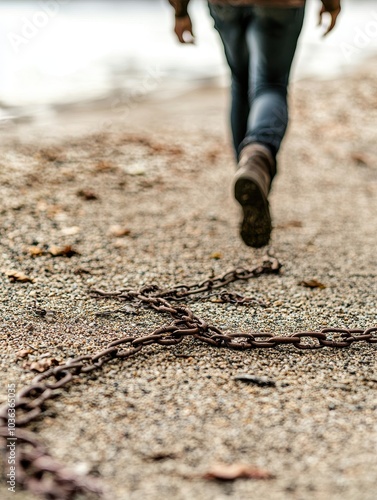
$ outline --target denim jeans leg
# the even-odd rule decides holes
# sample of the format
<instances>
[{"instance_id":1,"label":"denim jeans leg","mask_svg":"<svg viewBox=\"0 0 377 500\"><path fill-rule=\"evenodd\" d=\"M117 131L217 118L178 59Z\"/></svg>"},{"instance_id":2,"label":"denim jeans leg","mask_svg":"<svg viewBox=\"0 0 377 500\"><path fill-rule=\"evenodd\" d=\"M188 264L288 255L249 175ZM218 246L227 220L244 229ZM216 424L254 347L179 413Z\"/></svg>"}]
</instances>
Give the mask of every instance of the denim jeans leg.
<instances>
[{"instance_id":1,"label":"denim jeans leg","mask_svg":"<svg viewBox=\"0 0 377 500\"><path fill-rule=\"evenodd\" d=\"M240 145L247 133L250 109L249 94L249 63L250 57L246 34L248 25L246 13L252 9L241 7L213 5L209 4L210 12L215 22L215 28L218 32L224 45L225 56L231 71L231 86L232 100L230 117L234 148L236 156Z\"/></svg>"},{"instance_id":2,"label":"denim jeans leg","mask_svg":"<svg viewBox=\"0 0 377 500\"><path fill-rule=\"evenodd\" d=\"M288 122L287 92L290 72L304 18L304 8L281 9L273 8L256 7L254 11L254 19L247 27L247 40L249 51L251 55L249 72L250 76L249 91L250 111L246 136L239 149L250 143L258 142L266 145L276 157L285 134Z\"/></svg>"}]
</instances>

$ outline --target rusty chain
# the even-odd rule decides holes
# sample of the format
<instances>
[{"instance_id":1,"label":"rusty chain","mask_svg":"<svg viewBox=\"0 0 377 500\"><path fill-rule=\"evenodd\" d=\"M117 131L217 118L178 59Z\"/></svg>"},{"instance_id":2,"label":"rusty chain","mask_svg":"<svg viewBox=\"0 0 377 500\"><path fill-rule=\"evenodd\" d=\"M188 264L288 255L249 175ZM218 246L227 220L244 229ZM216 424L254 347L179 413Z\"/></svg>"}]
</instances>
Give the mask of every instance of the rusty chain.
<instances>
[{"instance_id":1,"label":"rusty chain","mask_svg":"<svg viewBox=\"0 0 377 500\"><path fill-rule=\"evenodd\" d=\"M102 351L94 355L85 355L72 359L61 365L53 367L35 377L31 384L17 393L15 407L17 428L12 439L17 438L17 455L16 480L22 487L44 498L60 500L71 500L78 494L92 493L98 496L102 495L101 487L96 478L78 475L59 464L37 440L34 432L28 432L22 429L41 415L46 402L55 395L54 390L61 388L68 388L75 376L98 370L111 360L127 358L137 353L147 346L154 344L165 346L177 345L189 336L212 346L243 350L259 348L272 348L288 344L302 350L316 350L324 347L339 348L348 348L355 342L377 343L377 327L362 329L325 328L320 331L298 332L288 336L278 336L268 333L259 332L241 333L226 333L197 316L188 306L174 303L195 299L202 300L217 296L219 302L223 302L244 305L257 303L263 307L263 303L258 300L222 290L218 294L216 291L234 282L258 277L265 274L278 274L281 266L277 260L269 257L259 266L252 269L235 269L219 277L209 279L193 285L178 285L166 291L155 285L144 286L139 291L126 288L113 292L106 292L102 290L92 290L91 295L99 299L116 299L123 302L130 302L135 308L146 307L160 313L169 314L172 319L171 323L158 328L148 335L141 337L129 336L114 340ZM9 438L9 432L7 427L8 407L5 403L0 409L0 440L5 444ZM130 312L130 308L100 313L105 315L117 312Z\"/></svg>"}]
</instances>

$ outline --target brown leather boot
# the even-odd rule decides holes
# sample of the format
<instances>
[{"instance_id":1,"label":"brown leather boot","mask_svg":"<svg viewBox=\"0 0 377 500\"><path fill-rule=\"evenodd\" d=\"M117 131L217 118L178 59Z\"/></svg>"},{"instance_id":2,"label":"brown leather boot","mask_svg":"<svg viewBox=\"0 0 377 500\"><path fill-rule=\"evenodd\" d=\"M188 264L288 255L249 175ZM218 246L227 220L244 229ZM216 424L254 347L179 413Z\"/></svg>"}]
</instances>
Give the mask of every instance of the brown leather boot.
<instances>
[{"instance_id":1,"label":"brown leather boot","mask_svg":"<svg viewBox=\"0 0 377 500\"><path fill-rule=\"evenodd\" d=\"M243 210L243 218L240 228L240 234L245 244L252 247L258 248L267 245L269 242L272 229L272 223L269 209L268 196L271 186L272 179L276 171L276 162L268 148L261 144L254 143L246 146L241 152L238 169L233 181L235 197L240 204Z\"/></svg>"}]
</instances>

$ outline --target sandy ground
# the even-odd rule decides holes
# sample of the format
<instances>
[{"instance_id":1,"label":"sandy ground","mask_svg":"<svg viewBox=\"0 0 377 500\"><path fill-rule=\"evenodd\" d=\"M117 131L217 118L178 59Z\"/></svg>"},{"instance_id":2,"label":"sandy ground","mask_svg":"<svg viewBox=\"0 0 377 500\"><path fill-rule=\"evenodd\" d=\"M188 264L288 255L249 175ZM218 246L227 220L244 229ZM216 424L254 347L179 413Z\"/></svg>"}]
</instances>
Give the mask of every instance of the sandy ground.
<instances>
[{"instance_id":1,"label":"sandy ground","mask_svg":"<svg viewBox=\"0 0 377 500\"><path fill-rule=\"evenodd\" d=\"M11 125L4 131L0 148L1 340L2 401L6 399L5 383L15 383L19 389L34 377L29 365L42 355L62 362L72 356L96 352L114 338L130 334L146 334L168 319L144 310L135 316L95 317L97 311L119 307L115 302L96 302L88 293L92 287L111 289L154 282L166 287L183 281L191 283L239 266L251 267L261 260L264 250L249 250L238 238L239 209L231 197L230 185L234 166L226 128L227 95L221 89L205 89L176 99L127 105L110 113L77 109L60 115L58 122ZM79 471L101 476L110 500L204 499L316 499L373 500L377 485L377 449L376 346L360 343L349 349L303 352L287 346L276 349L239 352L213 348L190 339L176 347L149 347L128 361L113 361L97 375L79 379L71 388L47 404L44 416L31 425L55 457ZM346 80L327 82L300 82L291 93L292 125L280 157L280 170L271 198L275 226L271 249L284 265L282 273L232 285L228 289L267 301L269 308L243 307L206 302L192 304L193 310L228 332L257 330L286 334L327 325L352 328L376 325L377 149L375 139L377 119L377 65L373 63ZM249 463L275 474L275 480L242 480L226 483L199 478L215 463ZM275 387L260 387L233 380L240 373L267 377L275 382ZM72 245L80 254L69 257L53 257L47 251L53 246ZM33 283L12 283L3 272L13 269L33 278ZM34 499L27 491L11 494L1 485L1 499ZM310 290L298 284L307 279L319 279L327 288ZM34 315L33 301L54 312L47 319ZM129 231L124 237L114 236L115 224ZM31 352L23 359L15 354L26 348ZM31 246L40 248L40 255L31 255Z\"/></svg>"}]
</instances>

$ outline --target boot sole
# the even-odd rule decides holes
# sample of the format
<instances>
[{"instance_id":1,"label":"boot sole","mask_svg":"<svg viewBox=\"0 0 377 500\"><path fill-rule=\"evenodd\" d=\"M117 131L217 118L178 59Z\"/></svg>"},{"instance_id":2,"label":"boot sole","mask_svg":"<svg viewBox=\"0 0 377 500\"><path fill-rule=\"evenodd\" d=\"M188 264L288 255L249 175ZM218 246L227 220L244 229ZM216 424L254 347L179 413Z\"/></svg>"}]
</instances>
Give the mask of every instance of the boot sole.
<instances>
[{"instance_id":1,"label":"boot sole","mask_svg":"<svg viewBox=\"0 0 377 500\"><path fill-rule=\"evenodd\" d=\"M265 246L269 243L272 229L272 225L268 201L263 194L260 188L256 182L248 178L240 177L236 182L234 187L235 197L238 202L241 206L243 211L243 219L240 228L240 234L245 244L250 247L259 248Z\"/></svg>"}]
</instances>

